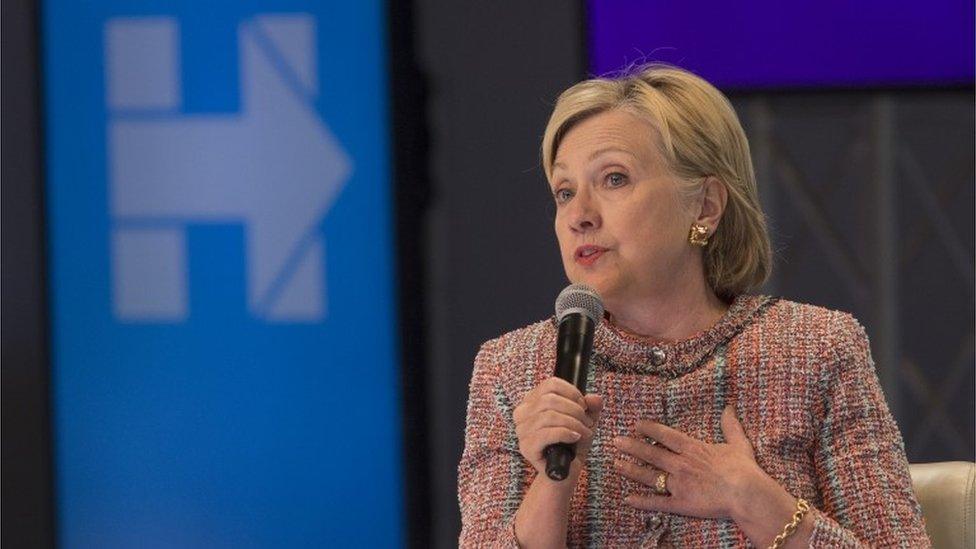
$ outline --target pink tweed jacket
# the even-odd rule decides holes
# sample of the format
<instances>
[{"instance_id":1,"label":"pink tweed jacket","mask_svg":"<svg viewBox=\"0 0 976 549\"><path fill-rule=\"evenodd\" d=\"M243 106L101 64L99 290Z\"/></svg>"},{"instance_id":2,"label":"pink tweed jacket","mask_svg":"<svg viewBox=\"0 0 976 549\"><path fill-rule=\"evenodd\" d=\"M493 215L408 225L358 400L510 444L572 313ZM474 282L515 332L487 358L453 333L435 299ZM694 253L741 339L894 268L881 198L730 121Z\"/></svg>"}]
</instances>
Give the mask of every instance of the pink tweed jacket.
<instances>
[{"instance_id":1,"label":"pink tweed jacket","mask_svg":"<svg viewBox=\"0 0 976 549\"><path fill-rule=\"evenodd\" d=\"M716 326L687 340L657 346L601 322L596 331L587 392L603 395L606 404L590 453L571 502L567 540L569 547L753 547L733 520L705 519L638 510L623 504L624 495L643 489L614 471L611 464L617 452L611 442L616 435L631 434L638 419L653 419L707 442L723 441L719 418L726 403L733 403L754 449L759 466L795 496L810 502L815 523L810 547L929 547L921 511L912 487L902 438L881 392L864 329L848 314L763 296L739 296ZM470 388L465 445L459 468L459 496L462 518L461 547L517 547L513 518L536 473L519 451L511 412L529 390L553 373L557 333L555 320L551 318L484 343L477 356Z\"/></svg>"}]
</instances>

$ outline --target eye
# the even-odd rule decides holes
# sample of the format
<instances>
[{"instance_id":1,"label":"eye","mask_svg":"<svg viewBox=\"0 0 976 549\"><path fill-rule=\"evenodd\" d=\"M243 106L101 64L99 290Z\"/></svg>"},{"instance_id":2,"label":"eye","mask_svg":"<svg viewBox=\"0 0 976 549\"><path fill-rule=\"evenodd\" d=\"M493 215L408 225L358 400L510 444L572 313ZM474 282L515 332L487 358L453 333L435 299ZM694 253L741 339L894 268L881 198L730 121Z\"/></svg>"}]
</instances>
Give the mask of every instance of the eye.
<instances>
[{"instance_id":1,"label":"eye","mask_svg":"<svg viewBox=\"0 0 976 549\"><path fill-rule=\"evenodd\" d=\"M614 172L607 175L605 179L607 186L613 188L620 187L626 184L627 180L626 176L618 172Z\"/></svg>"},{"instance_id":2,"label":"eye","mask_svg":"<svg viewBox=\"0 0 976 549\"><path fill-rule=\"evenodd\" d=\"M573 192L567 188L562 188L555 191L554 196L557 203L563 203L569 200L573 196Z\"/></svg>"}]
</instances>

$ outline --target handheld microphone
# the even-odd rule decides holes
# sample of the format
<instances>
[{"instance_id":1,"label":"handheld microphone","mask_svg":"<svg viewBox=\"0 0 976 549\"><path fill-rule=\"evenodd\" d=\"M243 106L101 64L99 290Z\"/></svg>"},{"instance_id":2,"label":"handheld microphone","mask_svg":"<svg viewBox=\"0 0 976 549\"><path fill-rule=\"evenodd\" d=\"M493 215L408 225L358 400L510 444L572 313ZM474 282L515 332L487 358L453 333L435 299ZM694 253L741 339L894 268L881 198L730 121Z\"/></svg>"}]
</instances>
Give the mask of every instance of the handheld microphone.
<instances>
[{"instance_id":1,"label":"handheld microphone","mask_svg":"<svg viewBox=\"0 0 976 549\"><path fill-rule=\"evenodd\" d=\"M557 297L555 306L558 325L557 356L555 370L555 376L567 381L575 386L581 393L585 392L595 327L602 318L604 310L601 298L593 289L581 284L573 284L565 288ZM546 447L543 453L546 458L546 472L548 477L558 482L568 477L570 465L575 457L575 444L557 443Z\"/></svg>"}]
</instances>

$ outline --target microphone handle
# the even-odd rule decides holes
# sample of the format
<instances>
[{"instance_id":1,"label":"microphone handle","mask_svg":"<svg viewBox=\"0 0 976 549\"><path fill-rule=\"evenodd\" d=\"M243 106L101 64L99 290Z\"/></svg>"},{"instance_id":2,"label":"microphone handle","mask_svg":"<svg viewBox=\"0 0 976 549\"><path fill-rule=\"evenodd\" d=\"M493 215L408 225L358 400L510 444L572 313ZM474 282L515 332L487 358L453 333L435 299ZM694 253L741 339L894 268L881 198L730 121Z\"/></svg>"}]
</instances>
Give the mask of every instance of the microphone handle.
<instances>
[{"instance_id":1,"label":"microphone handle","mask_svg":"<svg viewBox=\"0 0 976 549\"><path fill-rule=\"evenodd\" d=\"M573 313L565 316L559 325L557 344L556 376L573 384L581 393L585 393L589 362L592 351L594 324L585 314ZM575 444L557 443L546 447L543 452L546 459L546 473L551 480L561 481L568 476L571 463L575 457Z\"/></svg>"}]
</instances>

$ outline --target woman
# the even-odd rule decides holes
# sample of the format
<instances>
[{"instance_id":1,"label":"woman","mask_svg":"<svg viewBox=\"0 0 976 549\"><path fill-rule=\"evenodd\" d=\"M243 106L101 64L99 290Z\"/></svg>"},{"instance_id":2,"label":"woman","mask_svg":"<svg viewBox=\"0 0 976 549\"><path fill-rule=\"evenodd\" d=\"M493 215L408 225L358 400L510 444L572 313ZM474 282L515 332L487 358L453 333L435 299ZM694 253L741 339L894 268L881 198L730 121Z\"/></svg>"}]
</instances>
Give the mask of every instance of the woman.
<instances>
[{"instance_id":1,"label":"woman","mask_svg":"<svg viewBox=\"0 0 976 549\"><path fill-rule=\"evenodd\" d=\"M682 69L655 64L625 78L588 80L572 87L559 97L541 145L544 168L556 205L555 230L568 280L595 288L608 311L596 330L587 396L553 375L557 329L553 318L485 342L477 356L470 390L465 447L458 473L463 546L555 547L568 546L790 547L929 546L920 509L913 491L901 436L882 395L864 330L846 313L746 293L768 278L771 254L746 138L728 99L706 82ZM546 476L543 448L557 442L577 443L577 453L568 478L557 483Z\"/></svg>"}]
</instances>

